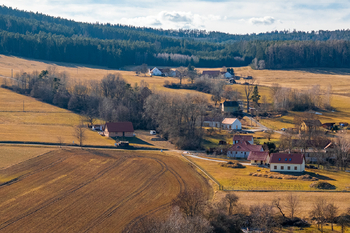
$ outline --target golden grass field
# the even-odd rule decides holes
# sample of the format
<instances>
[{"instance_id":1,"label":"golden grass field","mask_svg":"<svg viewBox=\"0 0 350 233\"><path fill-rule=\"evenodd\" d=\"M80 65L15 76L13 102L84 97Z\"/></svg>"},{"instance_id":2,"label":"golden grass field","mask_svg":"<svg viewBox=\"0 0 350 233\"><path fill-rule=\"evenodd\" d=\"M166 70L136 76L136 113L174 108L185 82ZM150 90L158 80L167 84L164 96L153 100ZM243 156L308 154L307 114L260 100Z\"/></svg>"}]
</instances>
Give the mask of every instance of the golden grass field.
<instances>
[{"instance_id":1,"label":"golden grass field","mask_svg":"<svg viewBox=\"0 0 350 233\"><path fill-rule=\"evenodd\" d=\"M44 103L33 98L18 94L4 88L0 88L0 141L19 141L40 142L57 143L60 141L59 136L62 142L71 144L74 140L77 145L77 140L74 134L74 126L79 124L81 118L79 115L67 110L59 108L49 104ZM114 140L102 137L95 132L86 129L86 139L83 144L90 145L114 145ZM23 113L23 101L25 108Z\"/></svg>"},{"instance_id":2,"label":"golden grass field","mask_svg":"<svg viewBox=\"0 0 350 233\"><path fill-rule=\"evenodd\" d=\"M186 189L194 189L201 190L211 198L211 189L207 181L186 163L176 156L171 156L165 153L155 152L149 152L98 150L56 150L18 164L6 169L0 169L0 176L2 180L10 179L14 181L4 185L0 185L0 232L47 232L51 231L68 232L119 232L127 226L131 226L144 216L151 215L164 215L170 208L170 204L180 191Z\"/></svg>"},{"instance_id":3,"label":"golden grass field","mask_svg":"<svg viewBox=\"0 0 350 233\"><path fill-rule=\"evenodd\" d=\"M262 171L258 173L266 174L270 170L265 168L260 168L256 166L246 166L246 168L236 169L224 167L220 167L220 163L194 158L188 158L204 169L223 185L225 190L274 190L278 191L282 190L301 191L319 191L308 187L313 181L292 180L284 179L275 179L260 177L250 176L249 173L257 173L257 169ZM306 169L306 174L317 177L321 180L328 182L336 186L336 191L344 191L342 190L350 191L350 173L322 170ZM318 176L315 176L317 172Z\"/></svg>"},{"instance_id":4,"label":"golden grass field","mask_svg":"<svg viewBox=\"0 0 350 233\"><path fill-rule=\"evenodd\" d=\"M55 150L55 148L36 147L34 146L14 146L0 145L0 169L3 169L19 163L29 159L33 158L51 151ZM0 182L4 182L2 181L0 180Z\"/></svg>"}]
</instances>

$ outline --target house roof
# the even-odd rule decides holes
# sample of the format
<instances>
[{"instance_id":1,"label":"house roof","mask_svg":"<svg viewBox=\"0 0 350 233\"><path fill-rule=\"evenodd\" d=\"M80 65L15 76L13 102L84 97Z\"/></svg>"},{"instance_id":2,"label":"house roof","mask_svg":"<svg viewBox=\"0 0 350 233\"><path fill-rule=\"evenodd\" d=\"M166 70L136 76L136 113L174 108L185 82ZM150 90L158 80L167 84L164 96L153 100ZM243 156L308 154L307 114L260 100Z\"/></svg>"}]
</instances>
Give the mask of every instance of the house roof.
<instances>
[{"instance_id":1,"label":"house roof","mask_svg":"<svg viewBox=\"0 0 350 233\"><path fill-rule=\"evenodd\" d=\"M228 151L241 151L246 152L257 151L261 151L262 149L262 145L252 145L245 141L244 142L240 142L236 144L235 144L228 149Z\"/></svg>"},{"instance_id":2,"label":"house roof","mask_svg":"<svg viewBox=\"0 0 350 233\"><path fill-rule=\"evenodd\" d=\"M305 120L303 121L307 127L317 126L321 126L322 125L320 121L318 120Z\"/></svg>"},{"instance_id":3,"label":"house roof","mask_svg":"<svg viewBox=\"0 0 350 233\"><path fill-rule=\"evenodd\" d=\"M304 159L304 155L300 153L290 153L292 154L286 153L272 153L271 156L270 160L270 164L276 163L291 164L302 164Z\"/></svg>"},{"instance_id":4,"label":"house roof","mask_svg":"<svg viewBox=\"0 0 350 233\"><path fill-rule=\"evenodd\" d=\"M152 68L150 72L152 72L156 70L156 69L162 72L161 70L156 67L153 68L153 70Z\"/></svg>"},{"instance_id":5,"label":"house roof","mask_svg":"<svg viewBox=\"0 0 350 233\"><path fill-rule=\"evenodd\" d=\"M233 140L234 141L251 141L253 140L253 136L251 135L234 135Z\"/></svg>"},{"instance_id":6,"label":"house roof","mask_svg":"<svg viewBox=\"0 0 350 233\"><path fill-rule=\"evenodd\" d=\"M237 120L240 121L236 118L225 118L222 122L222 124L227 124L231 125L232 124Z\"/></svg>"},{"instance_id":7,"label":"house roof","mask_svg":"<svg viewBox=\"0 0 350 233\"><path fill-rule=\"evenodd\" d=\"M265 161L267 158L269 154L269 152L261 151L254 151L250 152L250 153L248 157L248 160L254 160Z\"/></svg>"},{"instance_id":8,"label":"house roof","mask_svg":"<svg viewBox=\"0 0 350 233\"><path fill-rule=\"evenodd\" d=\"M216 76L220 75L220 71L203 71L202 74L203 75Z\"/></svg>"},{"instance_id":9,"label":"house roof","mask_svg":"<svg viewBox=\"0 0 350 233\"><path fill-rule=\"evenodd\" d=\"M236 101L226 101L223 103L224 107L239 107L239 103Z\"/></svg>"},{"instance_id":10,"label":"house roof","mask_svg":"<svg viewBox=\"0 0 350 233\"><path fill-rule=\"evenodd\" d=\"M130 122L110 122L105 124L105 129L109 130L107 131L110 132L134 132L133 124Z\"/></svg>"}]
</instances>

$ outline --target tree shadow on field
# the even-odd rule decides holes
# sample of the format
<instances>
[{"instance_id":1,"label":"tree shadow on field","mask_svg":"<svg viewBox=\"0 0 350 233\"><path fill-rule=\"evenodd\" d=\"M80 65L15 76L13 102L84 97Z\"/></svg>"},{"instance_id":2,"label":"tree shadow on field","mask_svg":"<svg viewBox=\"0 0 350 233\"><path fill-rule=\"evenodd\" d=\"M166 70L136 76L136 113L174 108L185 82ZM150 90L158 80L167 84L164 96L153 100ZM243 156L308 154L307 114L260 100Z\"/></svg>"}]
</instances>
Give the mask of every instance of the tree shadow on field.
<instances>
[{"instance_id":1,"label":"tree shadow on field","mask_svg":"<svg viewBox=\"0 0 350 233\"><path fill-rule=\"evenodd\" d=\"M147 142L135 136L135 137L130 138L126 138L124 139L130 142L128 143L136 144L145 145L154 146L154 145ZM123 138L116 138L119 140L123 140Z\"/></svg>"},{"instance_id":2,"label":"tree shadow on field","mask_svg":"<svg viewBox=\"0 0 350 233\"><path fill-rule=\"evenodd\" d=\"M304 175L310 175L312 177L318 178L320 180L329 180L334 181L336 180L329 177L322 175L321 175L316 172L309 172L305 171Z\"/></svg>"},{"instance_id":3,"label":"tree shadow on field","mask_svg":"<svg viewBox=\"0 0 350 233\"><path fill-rule=\"evenodd\" d=\"M282 70L289 71L300 71L317 74L334 75L350 75L350 69L348 68L302 68L298 69L284 69Z\"/></svg>"}]
</instances>

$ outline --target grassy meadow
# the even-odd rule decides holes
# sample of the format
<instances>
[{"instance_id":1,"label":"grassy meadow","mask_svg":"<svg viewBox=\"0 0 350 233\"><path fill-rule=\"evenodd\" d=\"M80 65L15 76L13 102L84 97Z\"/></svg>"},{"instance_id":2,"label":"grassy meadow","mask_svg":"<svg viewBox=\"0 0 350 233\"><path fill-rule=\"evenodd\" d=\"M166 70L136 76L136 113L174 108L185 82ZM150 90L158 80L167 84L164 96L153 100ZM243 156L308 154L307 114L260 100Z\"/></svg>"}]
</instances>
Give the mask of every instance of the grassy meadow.
<instances>
[{"instance_id":1,"label":"grassy meadow","mask_svg":"<svg viewBox=\"0 0 350 233\"><path fill-rule=\"evenodd\" d=\"M283 190L298 191L319 191L308 186L315 181L279 179L275 179L262 177L250 176L249 173L274 174L269 172L269 169L264 168L260 168L256 166L246 166L246 168L238 168L234 169L220 166L220 163L200 159L192 158L188 158L204 169L223 185L225 190L272 190L279 191ZM336 186L336 191L344 191L342 190L350 191L350 175L349 173L333 171L306 169L306 174L316 177L320 180L328 182Z\"/></svg>"}]
</instances>

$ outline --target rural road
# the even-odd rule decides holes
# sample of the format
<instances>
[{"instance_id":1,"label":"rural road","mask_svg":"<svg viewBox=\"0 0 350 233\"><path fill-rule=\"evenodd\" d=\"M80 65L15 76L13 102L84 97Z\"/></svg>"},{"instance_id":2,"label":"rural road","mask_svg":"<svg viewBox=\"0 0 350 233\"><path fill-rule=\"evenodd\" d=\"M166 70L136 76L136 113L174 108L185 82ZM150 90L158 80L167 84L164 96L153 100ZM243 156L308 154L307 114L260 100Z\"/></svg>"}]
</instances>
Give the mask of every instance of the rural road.
<instances>
[{"instance_id":1,"label":"rural road","mask_svg":"<svg viewBox=\"0 0 350 233\"><path fill-rule=\"evenodd\" d=\"M181 153L185 156L191 157L193 158L205 160L210 161L222 163L226 163L229 161L220 160L205 158L191 154L187 153ZM243 165L252 165L249 163L240 163Z\"/></svg>"}]
</instances>

